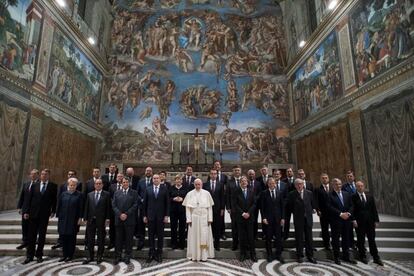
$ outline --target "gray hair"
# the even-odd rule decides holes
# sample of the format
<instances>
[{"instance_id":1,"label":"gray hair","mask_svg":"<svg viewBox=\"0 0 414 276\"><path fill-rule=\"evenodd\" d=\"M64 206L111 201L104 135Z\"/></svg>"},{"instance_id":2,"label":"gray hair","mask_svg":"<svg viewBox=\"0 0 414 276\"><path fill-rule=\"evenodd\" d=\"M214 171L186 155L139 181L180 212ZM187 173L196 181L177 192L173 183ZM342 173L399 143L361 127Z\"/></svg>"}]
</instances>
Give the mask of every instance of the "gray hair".
<instances>
[{"instance_id":1,"label":"gray hair","mask_svg":"<svg viewBox=\"0 0 414 276\"><path fill-rule=\"evenodd\" d=\"M303 184L304 182L302 179L298 178L296 178L294 182L295 186L297 184Z\"/></svg>"},{"instance_id":2,"label":"gray hair","mask_svg":"<svg viewBox=\"0 0 414 276\"><path fill-rule=\"evenodd\" d=\"M68 184L72 182L74 182L77 186L78 182L78 179L74 177L68 179Z\"/></svg>"}]
</instances>

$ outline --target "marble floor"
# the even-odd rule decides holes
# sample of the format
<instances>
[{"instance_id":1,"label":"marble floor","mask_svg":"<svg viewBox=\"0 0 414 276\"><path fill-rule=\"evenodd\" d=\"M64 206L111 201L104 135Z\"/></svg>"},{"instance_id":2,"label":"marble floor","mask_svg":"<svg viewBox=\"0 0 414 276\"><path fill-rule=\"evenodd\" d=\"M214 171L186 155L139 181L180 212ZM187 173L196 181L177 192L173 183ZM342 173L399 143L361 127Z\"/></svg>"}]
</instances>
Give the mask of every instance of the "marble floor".
<instances>
[{"instance_id":1,"label":"marble floor","mask_svg":"<svg viewBox=\"0 0 414 276\"><path fill-rule=\"evenodd\" d=\"M148 264L141 260L132 260L128 266L122 263L115 266L109 262L104 262L99 265L92 263L88 265L81 265L82 259L78 259L68 263L59 263L57 258L45 258L44 262L40 264L33 262L27 265L22 265L23 257L13 257L5 256L0 258L0 275L4 276L25 275L81 275L85 276L94 275L140 275L144 276L151 275L158 276L175 275L179 276L188 275L261 275L357 275L365 276L374 275L414 275L414 261L385 261L385 266L381 267L371 263L367 265L360 263L356 265L343 264L340 266L328 261L319 262L318 264L289 262L283 265L276 261L269 263L262 259L255 263L248 261L242 263L236 260L230 259L224 259L218 260L212 259L205 262L193 262L185 259L171 260L164 260L161 264L154 262Z\"/></svg>"}]
</instances>

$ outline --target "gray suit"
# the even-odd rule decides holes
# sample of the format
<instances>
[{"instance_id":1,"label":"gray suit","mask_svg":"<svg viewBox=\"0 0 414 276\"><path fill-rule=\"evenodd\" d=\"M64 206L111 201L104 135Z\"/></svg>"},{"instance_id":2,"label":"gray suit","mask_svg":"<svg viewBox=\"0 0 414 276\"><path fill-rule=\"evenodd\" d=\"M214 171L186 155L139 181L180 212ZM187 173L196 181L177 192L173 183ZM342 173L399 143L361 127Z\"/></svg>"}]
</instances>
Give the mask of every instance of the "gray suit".
<instances>
[{"instance_id":1,"label":"gray suit","mask_svg":"<svg viewBox=\"0 0 414 276\"><path fill-rule=\"evenodd\" d=\"M125 255L128 260L131 256L134 230L137 222L136 215L137 210L139 205L141 201L137 191L130 188L126 195L123 189L116 191L114 194L112 202L112 206L115 216L116 241L115 248L116 256L121 259L122 252L122 248L125 247ZM123 221L119 218L121 214L127 214L127 219Z\"/></svg>"}]
</instances>

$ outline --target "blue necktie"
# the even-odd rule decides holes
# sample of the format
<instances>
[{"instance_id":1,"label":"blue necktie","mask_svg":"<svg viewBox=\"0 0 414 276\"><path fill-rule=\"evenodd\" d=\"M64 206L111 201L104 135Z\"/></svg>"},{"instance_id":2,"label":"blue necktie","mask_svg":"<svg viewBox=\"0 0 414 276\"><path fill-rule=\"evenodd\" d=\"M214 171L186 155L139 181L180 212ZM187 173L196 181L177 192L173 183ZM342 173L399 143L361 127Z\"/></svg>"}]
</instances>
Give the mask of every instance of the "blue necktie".
<instances>
[{"instance_id":1,"label":"blue necktie","mask_svg":"<svg viewBox=\"0 0 414 276\"><path fill-rule=\"evenodd\" d=\"M247 198L247 190L245 188L244 193L244 197L246 201Z\"/></svg>"},{"instance_id":2,"label":"blue necktie","mask_svg":"<svg viewBox=\"0 0 414 276\"><path fill-rule=\"evenodd\" d=\"M344 204L343 197L341 192L339 192L338 195L340 199L342 206L344 206Z\"/></svg>"},{"instance_id":3,"label":"blue necktie","mask_svg":"<svg viewBox=\"0 0 414 276\"><path fill-rule=\"evenodd\" d=\"M351 185L352 193L355 193L355 188L352 182Z\"/></svg>"},{"instance_id":4,"label":"blue necktie","mask_svg":"<svg viewBox=\"0 0 414 276\"><path fill-rule=\"evenodd\" d=\"M42 185L41 191L42 195L45 191L46 189L46 184L44 183L42 183L43 187Z\"/></svg>"},{"instance_id":5,"label":"blue necktie","mask_svg":"<svg viewBox=\"0 0 414 276\"><path fill-rule=\"evenodd\" d=\"M158 187L155 187L155 198L159 197L158 196Z\"/></svg>"}]
</instances>

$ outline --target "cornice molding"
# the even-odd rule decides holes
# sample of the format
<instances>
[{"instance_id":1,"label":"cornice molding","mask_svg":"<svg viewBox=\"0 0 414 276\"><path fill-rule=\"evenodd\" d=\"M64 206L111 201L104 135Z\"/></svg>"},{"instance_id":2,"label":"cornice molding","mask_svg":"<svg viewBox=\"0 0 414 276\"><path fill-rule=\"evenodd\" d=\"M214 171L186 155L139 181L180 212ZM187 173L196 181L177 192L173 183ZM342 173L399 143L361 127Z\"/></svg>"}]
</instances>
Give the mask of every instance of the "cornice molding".
<instances>
[{"instance_id":1,"label":"cornice molding","mask_svg":"<svg viewBox=\"0 0 414 276\"><path fill-rule=\"evenodd\" d=\"M329 35L335 28L354 6L358 4L359 1L342 0L337 6L330 14L326 16L322 22L312 34L307 41L305 46L298 52L296 56L292 61L290 65L286 68L285 72L289 79L290 79L295 72L318 47L325 37Z\"/></svg>"},{"instance_id":2,"label":"cornice molding","mask_svg":"<svg viewBox=\"0 0 414 276\"><path fill-rule=\"evenodd\" d=\"M310 116L303 121L291 127L291 135L292 139L297 139L306 135L334 122L343 117L346 117L349 112L358 109L365 109L371 105L399 92L404 89L414 85L414 58L414 56L412 57L372 80L371 80L353 92L345 96L334 103L330 106L318 113Z\"/></svg>"},{"instance_id":3,"label":"cornice molding","mask_svg":"<svg viewBox=\"0 0 414 276\"><path fill-rule=\"evenodd\" d=\"M87 39L88 39L78 28L75 21L71 18L61 9L57 6L53 0L37 0L45 9L47 9L48 13L52 18L54 22L62 28L72 41L73 40L76 44L82 51L101 72L105 78L110 75L110 68L107 63L107 62L93 46L91 46Z\"/></svg>"},{"instance_id":4,"label":"cornice molding","mask_svg":"<svg viewBox=\"0 0 414 276\"><path fill-rule=\"evenodd\" d=\"M0 85L0 93L7 97L12 99L26 106L34 108L43 111L45 116L50 117L57 121L61 122L61 123L77 130L89 136L103 140L100 125L96 124L86 119L78 113L65 105L55 100L23 83L21 79L14 76L3 69L0 69L0 77L3 81L5 85Z\"/></svg>"}]
</instances>

